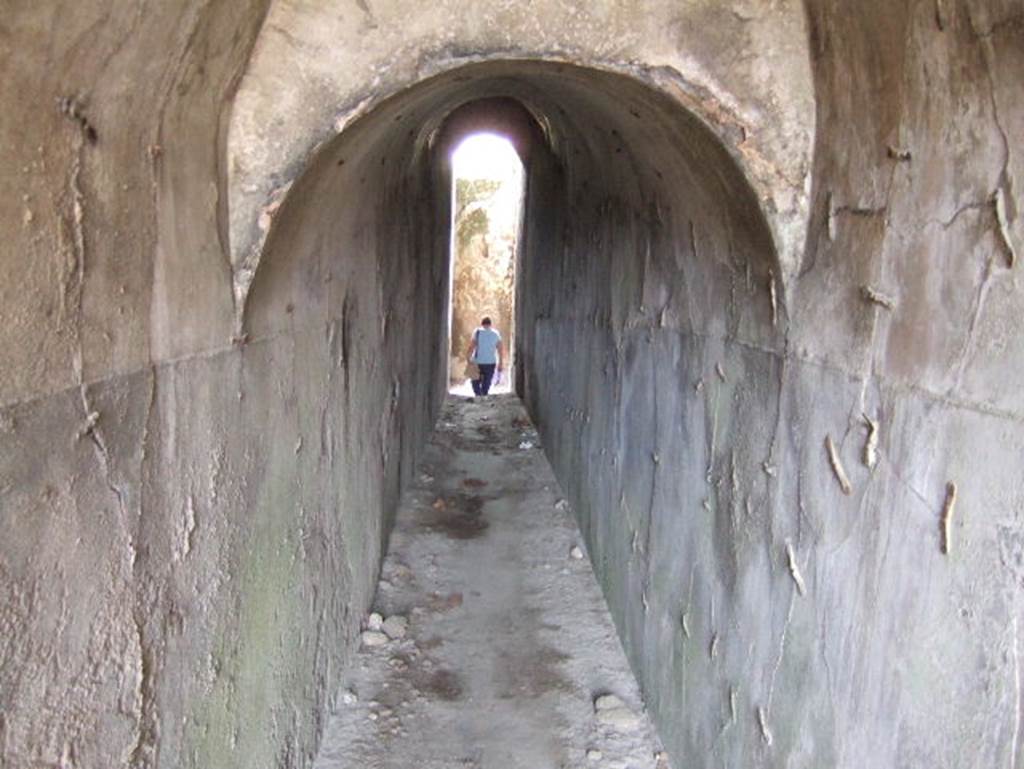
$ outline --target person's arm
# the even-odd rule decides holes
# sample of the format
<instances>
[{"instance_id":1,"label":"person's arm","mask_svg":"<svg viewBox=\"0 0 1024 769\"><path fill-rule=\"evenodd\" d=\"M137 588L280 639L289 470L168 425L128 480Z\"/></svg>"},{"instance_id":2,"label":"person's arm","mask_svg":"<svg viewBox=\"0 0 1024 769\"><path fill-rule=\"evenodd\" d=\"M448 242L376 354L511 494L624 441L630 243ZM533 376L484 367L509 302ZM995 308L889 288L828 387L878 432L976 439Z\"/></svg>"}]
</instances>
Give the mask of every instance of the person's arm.
<instances>
[{"instance_id":1,"label":"person's arm","mask_svg":"<svg viewBox=\"0 0 1024 769\"><path fill-rule=\"evenodd\" d=\"M467 360L472 361L475 354L476 348L476 336L475 332L471 339L471 343L468 349L467 354Z\"/></svg>"}]
</instances>

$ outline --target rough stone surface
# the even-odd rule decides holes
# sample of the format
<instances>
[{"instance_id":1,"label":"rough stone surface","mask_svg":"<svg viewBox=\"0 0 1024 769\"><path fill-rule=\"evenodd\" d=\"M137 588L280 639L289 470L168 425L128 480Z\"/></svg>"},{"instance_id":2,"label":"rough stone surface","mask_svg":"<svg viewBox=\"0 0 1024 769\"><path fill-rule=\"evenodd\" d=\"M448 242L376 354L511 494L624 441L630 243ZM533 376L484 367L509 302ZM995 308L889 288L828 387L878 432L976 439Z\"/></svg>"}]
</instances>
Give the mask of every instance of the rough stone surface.
<instances>
[{"instance_id":1,"label":"rough stone surface","mask_svg":"<svg viewBox=\"0 0 1024 769\"><path fill-rule=\"evenodd\" d=\"M710 767L1017 766L1024 762L1019 632L1023 573L1024 331L1022 168L1024 28L1019 0L732 2L459 3L172 0L155 4L89 0L14 5L1 21L0 225L0 764L13 766L308 767L372 594L395 503L437 413L446 380L444 327L451 204L445 116L474 99L507 97L528 110L526 217L518 275L518 386L543 438L522 437L525 457L542 444L566 493L651 715L677 765ZM943 521L948 483L956 483L956 505Z\"/></svg>"},{"instance_id":2,"label":"rough stone surface","mask_svg":"<svg viewBox=\"0 0 1024 769\"><path fill-rule=\"evenodd\" d=\"M391 639L401 639L407 634L408 626L408 622L407 618L400 616L389 616L382 625L381 630Z\"/></svg>"},{"instance_id":3,"label":"rough stone surface","mask_svg":"<svg viewBox=\"0 0 1024 769\"><path fill-rule=\"evenodd\" d=\"M711 3L706 0L656 0L639 6L624 0L599 0L587 3L545 0L524 4L515 0L442 0L436 3L349 1L337 7L309 1L279 0L270 4L267 21L236 99L229 130L232 261L236 264L259 252L262 235L256 217L305 166L313 150L386 98L423 79L488 57L576 63L639 77L662 88L716 128L735 156L744 157L751 181L768 202L771 223L793 268L803 243L815 118L805 10L797 0L733 0Z\"/></svg>"},{"instance_id":4,"label":"rough stone surface","mask_svg":"<svg viewBox=\"0 0 1024 769\"><path fill-rule=\"evenodd\" d=\"M781 272L769 242L744 226L739 195L718 195L709 184L685 184L672 158L733 185L727 167L622 134L629 147L649 149L667 181L639 180L606 161L614 147L589 136L593 150L533 162L520 297L521 390L575 511L647 701L675 763L687 766L1015 766L1021 762L1020 567L1024 489L1017 468L1024 446L1020 396L1022 292L1019 265L1010 268L993 205L994 194L1021 177L1021 157L1011 139L1024 114L1007 90L1024 70L1020 9L996 4L809 4L818 116L810 227L803 267L784 291L769 289ZM941 520L948 481L959 484L951 553L942 554ZM863 414L878 423L875 469L860 461L869 436ZM865 285L893 297L891 308L865 298ZM835 481L837 463L850 479L850 496ZM835 439L838 463L823 448L827 434ZM1007 228L1019 240L1020 219Z\"/></svg>"},{"instance_id":5,"label":"rough stone surface","mask_svg":"<svg viewBox=\"0 0 1024 769\"><path fill-rule=\"evenodd\" d=\"M363 646L368 647L378 647L386 645L391 640L389 636L383 632L375 630L366 630L361 635L361 641Z\"/></svg>"},{"instance_id":6,"label":"rough stone surface","mask_svg":"<svg viewBox=\"0 0 1024 769\"><path fill-rule=\"evenodd\" d=\"M442 328L445 309L447 243L431 207L407 212L420 231L401 227L383 202L413 178L406 169L372 183L377 202L347 216L341 204L357 195L359 175L331 176L336 210L298 205L277 211L280 230L299 234L268 246L241 335L218 205L226 205L223 142L231 95L262 21L262 6L235 2L134 4L113 2L40 4L5 11L0 46L5 81L0 139L3 153L0 343L0 675L0 766L308 767L328 706L373 593L389 515L438 411L445 384ZM75 96L77 106L58 109L63 96Z\"/></svg>"}]
</instances>

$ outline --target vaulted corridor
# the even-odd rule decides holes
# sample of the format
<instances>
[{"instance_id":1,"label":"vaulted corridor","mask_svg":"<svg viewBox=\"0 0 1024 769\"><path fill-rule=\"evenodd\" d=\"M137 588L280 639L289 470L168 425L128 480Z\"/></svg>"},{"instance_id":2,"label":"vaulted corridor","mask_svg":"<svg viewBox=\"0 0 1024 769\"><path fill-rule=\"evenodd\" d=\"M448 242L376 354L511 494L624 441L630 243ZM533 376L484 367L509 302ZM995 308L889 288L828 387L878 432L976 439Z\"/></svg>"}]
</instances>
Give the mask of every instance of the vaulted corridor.
<instances>
[{"instance_id":1,"label":"vaulted corridor","mask_svg":"<svg viewBox=\"0 0 1024 769\"><path fill-rule=\"evenodd\" d=\"M56 0L0 10L0 235L0 765L4 768L309 769L317 759L386 761L372 746L427 750L427 737L375 686L415 686L420 669L391 653L416 646L420 660L462 675L467 699L439 706L466 721L443 748L457 759L504 767L553 755L573 766L598 749L605 764L660 760L682 768L1024 767L1020 623L1024 620L1024 283L1021 278L1024 25L1020 0L536 1L287 0ZM514 389L544 451L510 449L518 477L471 477L507 491L507 504L484 500L489 535L463 540L409 526L478 526L479 517L443 519L447 497L476 506L486 495L435 477L442 510L422 506L424 468L465 461L457 442L481 431L484 411L448 412L453 148L481 130L506 136L523 163L522 225L515 247ZM558 554L573 580L592 571L636 689L620 677L624 659L597 664L645 725L633 744L565 725L597 718L595 667L572 667L609 642L606 617L556 651L569 658L526 677L537 708L486 693L508 658L543 656L556 636L544 603L509 589L535 558L554 564ZM459 616L478 629L505 606L519 630L450 659L430 638ZM566 501L543 542L505 518L528 499L553 516L542 478L553 477ZM408 620L408 638L362 649L373 603ZM492 599L457 589L440 567L458 554L470 576L494 559ZM387 555L434 547L438 565L403 585ZM480 746L488 707L508 717L498 753ZM330 712L365 714L373 732L328 731ZM464 596L459 612L430 614L430 591ZM568 591L572 612L594 607L593 586ZM345 687L379 664L395 679L363 678L350 708ZM584 559L565 558L570 511ZM570 708L582 721L541 717Z\"/></svg>"},{"instance_id":2,"label":"vaulted corridor","mask_svg":"<svg viewBox=\"0 0 1024 769\"><path fill-rule=\"evenodd\" d=\"M582 539L523 408L511 395L475 401L450 398L424 456L422 469L399 508L374 607L384 623L381 632L365 631L358 656L342 680L337 713L327 728L316 769L422 768L533 769L540 767L626 767L667 769L599 588L581 547Z\"/></svg>"}]
</instances>

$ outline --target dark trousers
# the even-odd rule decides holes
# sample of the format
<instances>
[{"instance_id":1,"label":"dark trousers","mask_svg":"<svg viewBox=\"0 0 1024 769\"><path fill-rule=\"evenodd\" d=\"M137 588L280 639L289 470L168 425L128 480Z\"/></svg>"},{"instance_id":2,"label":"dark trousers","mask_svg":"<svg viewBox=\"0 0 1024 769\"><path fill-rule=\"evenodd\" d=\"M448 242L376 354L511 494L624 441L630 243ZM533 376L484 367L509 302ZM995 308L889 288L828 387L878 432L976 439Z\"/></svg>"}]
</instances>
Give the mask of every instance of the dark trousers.
<instances>
[{"instance_id":1,"label":"dark trousers","mask_svg":"<svg viewBox=\"0 0 1024 769\"><path fill-rule=\"evenodd\" d=\"M489 391L496 366L496 364L477 364L481 374L479 379L471 380L474 393L476 396L487 395Z\"/></svg>"}]
</instances>

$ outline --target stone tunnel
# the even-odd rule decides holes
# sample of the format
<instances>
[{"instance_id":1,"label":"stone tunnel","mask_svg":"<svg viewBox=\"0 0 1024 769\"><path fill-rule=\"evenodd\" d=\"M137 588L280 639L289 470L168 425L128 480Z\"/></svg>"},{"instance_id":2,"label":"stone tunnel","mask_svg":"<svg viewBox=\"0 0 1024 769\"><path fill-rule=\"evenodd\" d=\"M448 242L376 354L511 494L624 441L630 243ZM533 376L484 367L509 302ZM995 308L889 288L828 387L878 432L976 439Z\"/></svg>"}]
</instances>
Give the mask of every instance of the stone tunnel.
<instances>
[{"instance_id":1,"label":"stone tunnel","mask_svg":"<svg viewBox=\"0 0 1024 769\"><path fill-rule=\"evenodd\" d=\"M676 767L1024 767L1019 629L1024 609L1024 283L1021 278L1024 9L1018 0L636 2L327 0L16 1L0 15L3 270L0 291L0 759L2 767L309 767L374 591L396 511L446 396L452 146L469 132L486 128L509 136L523 161L526 180L517 276L516 385L569 501L645 705Z\"/></svg>"}]
</instances>

